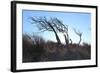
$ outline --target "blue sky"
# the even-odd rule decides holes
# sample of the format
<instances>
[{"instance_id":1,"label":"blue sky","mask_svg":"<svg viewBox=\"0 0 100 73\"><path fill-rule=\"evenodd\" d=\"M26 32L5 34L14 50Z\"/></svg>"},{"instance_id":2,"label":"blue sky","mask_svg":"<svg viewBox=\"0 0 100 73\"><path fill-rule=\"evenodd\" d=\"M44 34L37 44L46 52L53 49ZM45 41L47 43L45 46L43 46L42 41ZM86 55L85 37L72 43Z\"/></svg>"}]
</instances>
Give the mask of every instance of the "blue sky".
<instances>
[{"instance_id":1,"label":"blue sky","mask_svg":"<svg viewBox=\"0 0 100 73\"><path fill-rule=\"evenodd\" d=\"M40 33L38 33L39 31L36 24L31 24L30 22L32 21L28 18L33 17L44 17L44 16L48 18L49 19L51 17L55 17L61 20L64 24L64 25L68 25L69 29L69 35L71 39L72 39L74 43L78 43L79 39L79 35L78 37L73 30L74 27L77 31L78 30L83 33L82 38L82 42L85 42L90 43L91 41L91 15L90 13L86 13L72 12L62 12L46 11L41 11L27 10L23 10L23 17L22 15L23 23L23 34L26 34L24 33L31 35L34 33L35 34L43 37L44 38L46 39L44 40L49 40L56 41L56 39L54 33L49 31L44 32ZM60 38L62 43L65 43L63 35L60 33L58 33L58 34Z\"/></svg>"}]
</instances>

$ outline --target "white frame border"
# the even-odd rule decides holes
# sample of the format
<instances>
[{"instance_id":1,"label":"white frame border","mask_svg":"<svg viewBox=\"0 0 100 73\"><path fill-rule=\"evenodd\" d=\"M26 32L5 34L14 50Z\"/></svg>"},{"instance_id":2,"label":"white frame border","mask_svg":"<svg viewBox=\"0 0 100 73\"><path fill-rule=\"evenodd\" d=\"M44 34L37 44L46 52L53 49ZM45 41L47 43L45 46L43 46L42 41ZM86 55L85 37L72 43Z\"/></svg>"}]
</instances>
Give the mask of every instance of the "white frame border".
<instances>
[{"instance_id":1,"label":"white frame border","mask_svg":"<svg viewBox=\"0 0 100 73\"><path fill-rule=\"evenodd\" d=\"M16 5L17 9L16 7L17 10L16 15L17 17L16 21L17 19L16 23L17 29L16 35L17 33L17 37L16 44L17 42L16 47L17 45L16 50L17 53L16 54L16 59L17 63L16 61L17 65L16 63L17 68L15 69L19 70L28 69L32 69L47 68L62 67L68 67L83 66L92 65L96 65L96 44L95 46L96 40L96 36L94 35L96 30L95 27L96 29L96 15L95 17L96 13L95 8L89 8L79 7L81 8L77 7L73 7L69 6L71 7L63 6L55 6L47 5L49 6L45 5L36 5L32 4L34 5L29 4L31 5L25 4L18 4ZM91 13L91 26L92 30L91 28L92 32L92 41L91 46L92 44L91 49L92 47L91 52L91 60L81 60L77 61L79 60L70 61L66 61L50 62L45 62L29 63L22 63L22 9L35 10L40 10L55 11L63 11L78 12L84 12L88 13L87 12Z\"/></svg>"}]
</instances>

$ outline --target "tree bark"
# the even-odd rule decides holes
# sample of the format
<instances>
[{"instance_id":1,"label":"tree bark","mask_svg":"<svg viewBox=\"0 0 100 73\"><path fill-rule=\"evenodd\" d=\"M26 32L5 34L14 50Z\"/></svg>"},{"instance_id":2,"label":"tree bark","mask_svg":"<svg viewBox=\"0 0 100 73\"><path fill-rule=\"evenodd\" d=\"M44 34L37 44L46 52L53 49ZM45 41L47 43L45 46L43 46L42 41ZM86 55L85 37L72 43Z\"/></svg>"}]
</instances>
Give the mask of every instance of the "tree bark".
<instances>
[{"instance_id":1,"label":"tree bark","mask_svg":"<svg viewBox=\"0 0 100 73\"><path fill-rule=\"evenodd\" d=\"M68 34L66 38L66 35L64 35L65 41L67 46L69 43Z\"/></svg>"},{"instance_id":2,"label":"tree bark","mask_svg":"<svg viewBox=\"0 0 100 73\"><path fill-rule=\"evenodd\" d=\"M57 33L54 31L56 38L58 44L61 44L61 42L59 38Z\"/></svg>"}]
</instances>

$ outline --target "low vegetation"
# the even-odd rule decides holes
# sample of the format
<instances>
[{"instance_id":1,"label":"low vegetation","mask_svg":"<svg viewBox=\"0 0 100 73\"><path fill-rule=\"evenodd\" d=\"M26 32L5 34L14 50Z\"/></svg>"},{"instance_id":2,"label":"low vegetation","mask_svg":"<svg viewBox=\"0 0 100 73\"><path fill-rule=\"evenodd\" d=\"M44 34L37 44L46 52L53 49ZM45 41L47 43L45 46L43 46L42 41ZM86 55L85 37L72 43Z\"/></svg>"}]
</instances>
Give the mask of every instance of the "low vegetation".
<instances>
[{"instance_id":1,"label":"low vegetation","mask_svg":"<svg viewBox=\"0 0 100 73\"><path fill-rule=\"evenodd\" d=\"M57 61L72 60L83 60L90 59L91 57L91 45L86 43L81 44L83 45L79 44L81 45L74 43L69 43L68 45L64 44L58 44L57 42L49 41L51 40L45 41L42 37L38 36L35 35L31 36L30 36L26 34L24 34L23 37L23 62L36 62L51 61Z\"/></svg>"}]
</instances>

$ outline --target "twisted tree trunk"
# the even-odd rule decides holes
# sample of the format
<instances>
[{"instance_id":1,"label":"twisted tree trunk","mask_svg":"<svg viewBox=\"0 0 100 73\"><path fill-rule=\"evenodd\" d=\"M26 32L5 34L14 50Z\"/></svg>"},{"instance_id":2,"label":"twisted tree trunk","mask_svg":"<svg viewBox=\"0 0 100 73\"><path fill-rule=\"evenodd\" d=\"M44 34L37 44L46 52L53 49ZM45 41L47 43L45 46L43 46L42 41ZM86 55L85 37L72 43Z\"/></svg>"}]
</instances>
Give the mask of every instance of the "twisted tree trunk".
<instances>
[{"instance_id":1,"label":"twisted tree trunk","mask_svg":"<svg viewBox=\"0 0 100 73\"><path fill-rule=\"evenodd\" d=\"M80 39L78 44L80 45L82 39L80 35Z\"/></svg>"},{"instance_id":2,"label":"twisted tree trunk","mask_svg":"<svg viewBox=\"0 0 100 73\"><path fill-rule=\"evenodd\" d=\"M51 27L55 34L56 38L58 44L61 44L61 42L56 31L52 25L48 22L49 26Z\"/></svg>"},{"instance_id":3,"label":"twisted tree trunk","mask_svg":"<svg viewBox=\"0 0 100 73\"><path fill-rule=\"evenodd\" d=\"M66 38L66 35L64 35L65 41L68 48L69 40L68 33Z\"/></svg>"}]
</instances>

